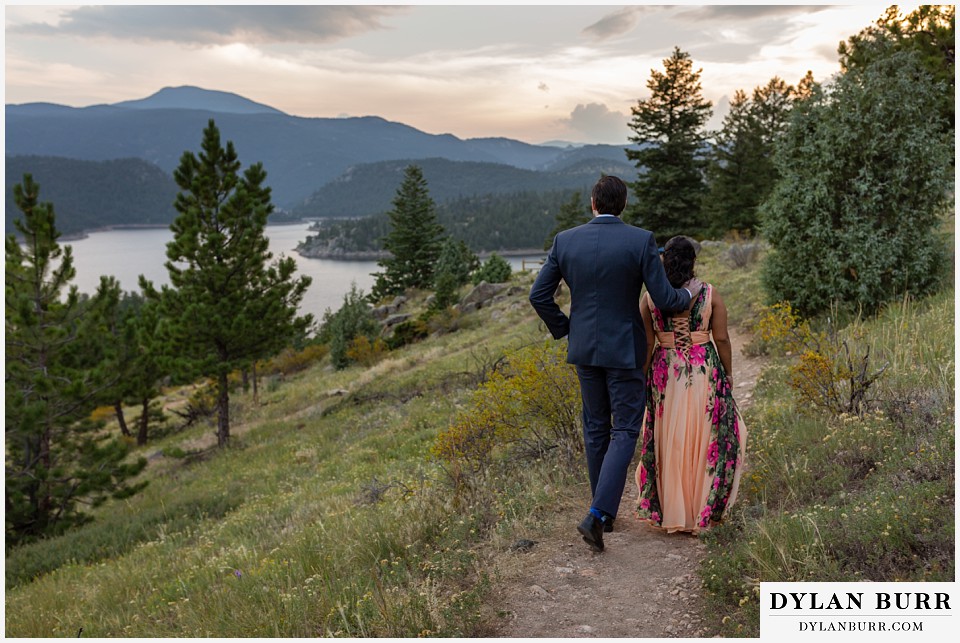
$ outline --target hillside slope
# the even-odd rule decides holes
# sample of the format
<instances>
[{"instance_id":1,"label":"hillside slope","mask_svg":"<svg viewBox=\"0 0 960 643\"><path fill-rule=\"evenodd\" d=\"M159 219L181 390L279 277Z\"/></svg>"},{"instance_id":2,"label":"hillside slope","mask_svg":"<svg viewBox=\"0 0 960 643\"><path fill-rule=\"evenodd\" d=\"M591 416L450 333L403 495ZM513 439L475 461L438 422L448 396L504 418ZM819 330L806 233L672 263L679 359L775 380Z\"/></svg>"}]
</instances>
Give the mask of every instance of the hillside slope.
<instances>
[{"instance_id":1,"label":"hillside slope","mask_svg":"<svg viewBox=\"0 0 960 643\"><path fill-rule=\"evenodd\" d=\"M432 198L438 204L464 198L525 192L538 193L579 190L587 194L601 174L614 174L631 181L636 173L635 169L623 160L615 161L598 158L575 159L564 163L556 170L529 170L499 163L456 161L440 158L394 160L354 166L338 177L315 192L303 203L294 209L293 213L303 218L360 217L389 211L407 166L414 164L421 168Z\"/></svg>"},{"instance_id":2,"label":"hillside slope","mask_svg":"<svg viewBox=\"0 0 960 643\"><path fill-rule=\"evenodd\" d=\"M13 186L21 182L24 174L30 173L40 186L40 201L54 204L58 229L65 235L73 235L90 230L110 226L141 225L170 225L176 213L173 205L178 189L171 175L142 159L130 158L96 162L54 157L32 156L7 156L5 160L5 229L7 233L14 233L13 220L22 216L13 199Z\"/></svg>"}]
</instances>

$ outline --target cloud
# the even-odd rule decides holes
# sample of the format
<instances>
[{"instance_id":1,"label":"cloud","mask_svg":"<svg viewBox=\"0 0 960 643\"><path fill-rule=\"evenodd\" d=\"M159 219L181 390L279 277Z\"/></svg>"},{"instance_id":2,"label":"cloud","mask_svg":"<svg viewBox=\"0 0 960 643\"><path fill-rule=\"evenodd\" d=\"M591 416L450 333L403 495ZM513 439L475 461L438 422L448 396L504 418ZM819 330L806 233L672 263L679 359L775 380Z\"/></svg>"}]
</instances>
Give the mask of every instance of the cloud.
<instances>
[{"instance_id":1,"label":"cloud","mask_svg":"<svg viewBox=\"0 0 960 643\"><path fill-rule=\"evenodd\" d=\"M599 103L590 103L586 104L578 104L565 123L572 129L584 134L591 140L618 143L626 140L628 132L627 125L629 117L619 112L610 110L606 105Z\"/></svg>"},{"instance_id":2,"label":"cloud","mask_svg":"<svg viewBox=\"0 0 960 643\"><path fill-rule=\"evenodd\" d=\"M705 129L710 130L718 130L722 128L724 119L730 109L730 103L729 96L725 94L717 100L712 112L711 118L705 123Z\"/></svg>"},{"instance_id":3,"label":"cloud","mask_svg":"<svg viewBox=\"0 0 960 643\"><path fill-rule=\"evenodd\" d=\"M828 9L828 6L812 5L808 6L798 5L710 5L690 9L678 8L677 17L698 21L714 20L747 21L765 18L778 18L795 15L807 15Z\"/></svg>"},{"instance_id":4,"label":"cloud","mask_svg":"<svg viewBox=\"0 0 960 643\"><path fill-rule=\"evenodd\" d=\"M600 41L623 35L632 30L638 22L640 14L649 7L634 6L632 7L625 7L605 16L598 21L583 29L582 33Z\"/></svg>"},{"instance_id":5,"label":"cloud","mask_svg":"<svg viewBox=\"0 0 960 643\"><path fill-rule=\"evenodd\" d=\"M188 5L170 6L85 6L62 14L59 25L37 22L13 26L9 31L37 35L71 35L83 37L111 37L121 39L167 41L195 44L228 44L241 41L248 43L294 42L311 43L327 42L384 28L381 19L407 9L402 7L361 5L317 6L298 5L281 7L264 5L227 6L223 5L197 6Z\"/></svg>"},{"instance_id":6,"label":"cloud","mask_svg":"<svg viewBox=\"0 0 960 643\"><path fill-rule=\"evenodd\" d=\"M6 81L27 88L64 87L75 83L90 87L97 87L102 86L110 81L110 74L103 72L84 68L70 63L38 61L20 57L15 54L8 54L6 58Z\"/></svg>"}]
</instances>

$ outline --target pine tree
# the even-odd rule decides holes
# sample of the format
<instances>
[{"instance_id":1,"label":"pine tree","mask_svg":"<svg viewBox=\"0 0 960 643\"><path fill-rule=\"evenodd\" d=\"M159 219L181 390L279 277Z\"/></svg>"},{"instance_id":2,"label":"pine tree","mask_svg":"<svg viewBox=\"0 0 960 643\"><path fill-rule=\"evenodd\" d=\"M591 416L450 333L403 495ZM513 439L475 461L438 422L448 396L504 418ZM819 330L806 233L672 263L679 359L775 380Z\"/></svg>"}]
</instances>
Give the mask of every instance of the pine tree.
<instances>
[{"instance_id":1,"label":"pine tree","mask_svg":"<svg viewBox=\"0 0 960 643\"><path fill-rule=\"evenodd\" d=\"M370 297L376 301L392 295L400 294L409 288L429 289L433 287L434 267L439 256L443 235L443 228L437 221L434 201L430 198L427 184L419 167L415 165L406 167L404 179L393 201L393 209L388 213L391 225L390 231L383 241L383 248L392 255L377 263L384 271L376 274L376 280Z\"/></svg>"},{"instance_id":2,"label":"pine tree","mask_svg":"<svg viewBox=\"0 0 960 643\"><path fill-rule=\"evenodd\" d=\"M640 101L632 110L633 118L629 126L635 133L628 139L642 147L638 150L626 149L627 158L635 162L640 174L636 182L632 184L635 200L623 215L625 221L639 225L654 232L658 239L665 240L677 234L697 235L703 232L705 224L701 215L701 202L705 190L704 173L706 161L703 155L706 139L703 127L711 115L711 103L703 99L700 81L701 70L694 71L689 54L676 47L671 57L664 60L665 71L652 70L647 86L651 91L651 98Z\"/></svg>"},{"instance_id":3,"label":"pine tree","mask_svg":"<svg viewBox=\"0 0 960 643\"><path fill-rule=\"evenodd\" d=\"M162 409L155 409L155 400L160 394L160 381L167 374L163 364L169 360L169 346L160 331L163 321L160 315L160 306L154 301L144 301L136 310L136 314L127 318L126 327L133 340L132 361L138 368L129 374L128 401L140 405L140 415L137 422L137 445L145 445L148 440L150 420L163 420Z\"/></svg>"},{"instance_id":4,"label":"pine tree","mask_svg":"<svg viewBox=\"0 0 960 643\"><path fill-rule=\"evenodd\" d=\"M337 369L342 369L349 365L348 349L353 341L361 336L373 343L378 337L382 328L373 316L370 306L362 291L353 282L349 292L344 295L342 306L335 312L326 308L318 336L318 341L329 345L332 364Z\"/></svg>"},{"instance_id":5,"label":"pine tree","mask_svg":"<svg viewBox=\"0 0 960 643\"><path fill-rule=\"evenodd\" d=\"M160 393L159 382L167 373L164 367L166 341L158 332L160 319L157 302L148 300L136 293L121 293L119 285L113 277L101 277L101 287L114 294L116 301L112 313L106 319L107 324L102 342L105 346L104 360L118 377L117 383L108 392L107 402L113 406L123 435L133 437L127 425L123 405L139 405L141 409L137 422L136 440L139 447L147 443L150 419L162 420L163 414L152 402Z\"/></svg>"},{"instance_id":6,"label":"pine tree","mask_svg":"<svg viewBox=\"0 0 960 643\"><path fill-rule=\"evenodd\" d=\"M230 438L228 374L251 365L255 361L273 354L310 327L312 316L297 317L297 307L311 279L307 276L294 277L296 265L291 257L272 262L265 233L268 217L273 210L262 164L256 163L240 174L241 163L231 141L221 148L220 132L212 119L204 131L200 155L185 151L173 176L181 191L174 202L178 214L171 226L175 237L167 246L167 267L172 285L158 292L141 277L141 285L147 297L159 302L166 325L164 330L182 357L180 367L217 380L218 446L226 446Z\"/></svg>"},{"instance_id":7,"label":"pine tree","mask_svg":"<svg viewBox=\"0 0 960 643\"><path fill-rule=\"evenodd\" d=\"M712 236L720 236L732 229L755 234L760 224L758 209L770 193L779 176L773 161L775 146L786 126L794 90L781 79L775 76L766 86L754 88L751 100L741 89L736 92L715 143L707 172L709 189L704 202L704 210Z\"/></svg>"},{"instance_id":8,"label":"pine tree","mask_svg":"<svg viewBox=\"0 0 960 643\"><path fill-rule=\"evenodd\" d=\"M78 508L81 503L97 506L111 497L127 497L142 488L145 483L131 486L126 483L147 464L143 458L127 463L128 450L118 439L106 440L87 418L114 379L88 349L95 342L90 339L102 328L104 311L113 299L101 290L95 297L82 300L71 281L75 275L70 247L59 246L53 204L39 202L39 186L28 173L14 189L14 201L24 216L13 223L24 239L22 247L13 234L6 237L6 291L5 338L6 360L5 416L6 459L5 509L8 544L56 533L90 519Z\"/></svg>"},{"instance_id":9,"label":"pine tree","mask_svg":"<svg viewBox=\"0 0 960 643\"><path fill-rule=\"evenodd\" d=\"M813 96L819 87L819 83L816 82L813 76L812 71L808 70L797 86L794 93L794 101L804 100Z\"/></svg>"},{"instance_id":10,"label":"pine tree","mask_svg":"<svg viewBox=\"0 0 960 643\"><path fill-rule=\"evenodd\" d=\"M554 239L559 232L572 228L587 222L590 220L590 214L588 209L582 202L582 193L578 191L571 196L570 200L563 204L556 215L556 225L550 233L544 243L544 249L549 250L553 243Z\"/></svg>"},{"instance_id":11,"label":"pine tree","mask_svg":"<svg viewBox=\"0 0 960 643\"><path fill-rule=\"evenodd\" d=\"M779 77L774 77L764 86L757 87L753 90L751 110L759 128L759 135L765 148L772 152L773 147L786 129L789 118L789 114L796 96L796 90ZM812 75L808 71L808 75L812 82Z\"/></svg>"},{"instance_id":12,"label":"pine tree","mask_svg":"<svg viewBox=\"0 0 960 643\"><path fill-rule=\"evenodd\" d=\"M729 105L729 111L724 118L722 129L717 135L710 164L707 169L707 174L709 189L704 201L704 213L708 222L711 235L720 237L728 230L752 230L756 225L756 204L752 182L753 161L759 152L758 128L751 111L749 99L743 90L737 90Z\"/></svg>"},{"instance_id":13,"label":"pine tree","mask_svg":"<svg viewBox=\"0 0 960 643\"><path fill-rule=\"evenodd\" d=\"M447 237L442 246L440 254L436 265L434 287L435 294L430 308L434 310L443 310L456 302L458 289L469 282L471 273L479 267L479 261L475 253L470 250L464 241Z\"/></svg>"},{"instance_id":14,"label":"pine tree","mask_svg":"<svg viewBox=\"0 0 960 643\"><path fill-rule=\"evenodd\" d=\"M484 281L488 283L502 283L508 281L512 274L512 269L509 263L503 258L496 253L492 253L488 258L474 273L472 277L473 284L477 285Z\"/></svg>"}]
</instances>

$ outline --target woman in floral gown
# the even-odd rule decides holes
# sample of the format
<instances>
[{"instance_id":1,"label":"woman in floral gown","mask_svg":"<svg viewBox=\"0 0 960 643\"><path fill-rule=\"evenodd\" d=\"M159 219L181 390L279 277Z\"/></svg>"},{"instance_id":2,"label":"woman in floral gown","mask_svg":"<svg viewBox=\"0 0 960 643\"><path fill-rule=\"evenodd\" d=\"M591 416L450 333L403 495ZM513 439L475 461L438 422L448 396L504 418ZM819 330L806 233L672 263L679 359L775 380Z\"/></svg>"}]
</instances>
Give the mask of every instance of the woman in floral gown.
<instances>
[{"instance_id":1,"label":"woman in floral gown","mask_svg":"<svg viewBox=\"0 0 960 643\"><path fill-rule=\"evenodd\" d=\"M635 476L639 490L638 516L654 526L670 532L678 531L698 533L719 521L736 498L745 455L746 429L732 396L731 343L728 335L726 309L721 298L712 285L704 283L686 312L670 317L654 307L647 293L641 300L641 312L646 328L648 347L645 370L648 375L646 412L641 443L640 463ZM693 276L696 249L692 240L683 236L671 238L666 245L663 258L668 279L675 287Z\"/></svg>"}]
</instances>

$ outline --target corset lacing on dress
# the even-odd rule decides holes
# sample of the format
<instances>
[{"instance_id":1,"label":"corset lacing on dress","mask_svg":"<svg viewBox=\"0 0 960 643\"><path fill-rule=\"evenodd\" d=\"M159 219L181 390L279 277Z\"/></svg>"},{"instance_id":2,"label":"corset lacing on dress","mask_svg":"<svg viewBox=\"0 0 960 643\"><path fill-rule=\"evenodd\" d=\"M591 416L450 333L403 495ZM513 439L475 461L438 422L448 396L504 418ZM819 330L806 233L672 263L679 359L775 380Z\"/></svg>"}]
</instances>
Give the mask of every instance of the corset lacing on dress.
<instances>
[{"instance_id":1,"label":"corset lacing on dress","mask_svg":"<svg viewBox=\"0 0 960 643\"><path fill-rule=\"evenodd\" d=\"M689 361L689 353L690 349L693 345L704 344L710 342L710 334L709 330L701 330L691 331L689 327L689 314L682 316L672 317L673 327L673 331L656 331L656 335L660 345L664 348L677 348L682 352L685 358Z\"/></svg>"}]
</instances>

